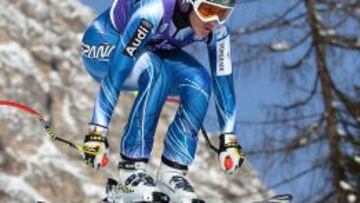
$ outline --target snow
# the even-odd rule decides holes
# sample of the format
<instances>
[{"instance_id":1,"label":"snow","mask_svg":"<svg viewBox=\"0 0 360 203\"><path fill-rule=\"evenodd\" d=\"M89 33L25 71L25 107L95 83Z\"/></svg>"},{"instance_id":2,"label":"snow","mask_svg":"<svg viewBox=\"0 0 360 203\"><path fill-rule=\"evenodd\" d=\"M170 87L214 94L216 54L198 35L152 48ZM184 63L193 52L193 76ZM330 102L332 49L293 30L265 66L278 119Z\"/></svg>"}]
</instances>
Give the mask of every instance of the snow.
<instances>
[{"instance_id":1,"label":"snow","mask_svg":"<svg viewBox=\"0 0 360 203\"><path fill-rule=\"evenodd\" d=\"M64 86L62 84L61 77L60 77L58 72L56 71L50 71L49 75L49 79L50 79L52 85L60 87Z\"/></svg>"},{"instance_id":2,"label":"snow","mask_svg":"<svg viewBox=\"0 0 360 203\"><path fill-rule=\"evenodd\" d=\"M44 138L43 141L42 145L38 148L37 155L37 159L40 159L48 157L57 157L61 156L61 153L54 145L49 139L50 138Z\"/></svg>"},{"instance_id":3,"label":"snow","mask_svg":"<svg viewBox=\"0 0 360 203\"><path fill-rule=\"evenodd\" d=\"M0 118L4 118L6 119L10 117L10 116L15 114L18 111L14 108L10 108L6 106L0 106Z\"/></svg>"},{"instance_id":4,"label":"snow","mask_svg":"<svg viewBox=\"0 0 360 203\"><path fill-rule=\"evenodd\" d=\"M29 19L27 22L26 26L27 30L27 37L30 41L32 39L30 38L40 35L44 31L43 27L36 21L32 19Z\"/></svg>"},{"instance_id":5,"label":"snow","mask_svg":"<svg viewBox=\"0 0 360 203\"><path fill-rule=\"evenodd\" d=\"M350 203L355 203L357 199L357 197L353 194L349 194L347 198L349 202Z\"/></svg>"},{"instance_id":6,"label":"snow","mask_svg":"<svg viewBox=\"0 0 360 203\"><path fill-rule=\"evenodd\" d=\"M4 154L2 153L0 153L0 165L4 164L5 160Z\"/></svg>"},{"instance_id":7,"label":"snow","mask_svg":"<svg viewBox=\"0 0 360 203\"><path fill-rule=\"evenodd\" d=\"M360 156L355 156L354 158L355 162L359 164L360 166Z\"/></svg>"},{"instance_id":8,"label":"snow","mask_svg":"<svg viewBox=\"0 0 360 203\"><path fill-rule=\"evenodd\" d=\"M289 49L290 47L288 43L284 41L282 42L275 43L271 45L271 49L274 51L284 51Z\"/></svg>"},{"instance_id":9,"label":"snow","mask_svg":"<svg viewBox=\"0 0 360 203\"><path fill-rule=\"evenodd\" d=\"M308 139L306 138L302 138L299 140L299 144L302 145L306 145L308 143Z\"/></svg>"},{"instance_id":10,"label":"snow","mask_svg":"<svg viewBox=\"0 0 360 203\"><path fill-rule=\"evenodd\" d=\"M241 28L238 29L238 33L241 34L245 33L246 31L246 29L241 27Z\"/></svg>"},{"instance_id":11,"label":"snow","mask_svg":"<svg viewBox=\"0 0 360 203\"><path fill-rule=\"evenodd\" d=\"M71 56L70 56L68 51L63 51L60 47L56 46L53 46L51 50L54 58L54 60L63 61L71 58Z\"/></svg>"},{"instance_id":12,"label":"snow","mask_svg":"<svg viewBox=\"0 0 360 203\"><path fill-rule=\"evenodd\" d=\"M106 195L104 187L101 187L101 186L90 183L84 183L86 184L82 184L82 188L86 195L90 196L94 196L105 197Z\"/></svg>"},{"instance_id":13,"label":"snow","mask_svg":"<svg viewBox=\"0 0 360 203\"><path fill-rule=\"evenodd\" d=\"M49 45L56 44L59 38L58 37L55 33L50 31L46 30L44 33L43 37L45 45Z\"/></svg>"},{"instance_id":14,"label":"snow","mask_svg":"<svg viewBox=\"0 0 360 203\"><path fill-rule=\"evenodd\" d=\"M76 131L77 127L76 120L75 122L74 118L71 113L71 107L72 101L70 101L70 99L68 95L63 99L63 104L62 109L63 117L66 123L68 124L72 131Z\"/></svg>"},{"instance_id":15,"label":"snow","mask_svg":"<svg viewBox=\"0 0 360 203\"><path fill-rule=\"evenodd\" d=\"M36 69L35 61L34 63L33 59L28 51L16 42L10 42L6 43L0 44L0 61L2 62L3 66L1 66L1 68L5 67L7 69L11 69L8 71L12 71L17 70L22 74L24 75L21 76L27 75L35 76L34 77L39 85L41 86L43 90L46 90L47 86L47 84L44 80L43 75L37 67ZM16 79L15 81L12 81L12 83L18 84L19 80ZM15 74L11 77L15 78ZM18 89L19 92L22 89Z\"/></svg>"},{"instance_id":16,"label":"snow","mask_svg":"<svg viewBox=\"0 0 360 203\"><path fill-rule=\"evenodd\" d=\"M328 36L335 36L336 35L336 31L332 29L328 29L326 30L320 30L320 35L325 37Z\"/></svg>"},{"instance_id":17,"label":"snow","mask_svg":"<svg viewBox=\"0 0 360 203\"><path fill-rule=\"evenodd\" d=\"M343 8L343 4L339 3L336 3L336 8L338 9L342 9Z\"/></svg>"},{"instance_id":18,"label":"snow","mask_svg":"<svg viewBox=\"0 0 360 203\"><path fill-rule=\"evenodd\" d=\"M341 180L339 184L340 184L340 187L344 190L348 190L348 191L352 190L352 186L348 183L342 180Z\"/></svg>"},{"instance_id":19,"label":"snow","mask_svg":"<svg viewBox=\"0 0 360 203\"><path fill-rule=\"evenodd\" d=\"M323 21L322 16L318 13L316 11L315 15L316 19L320 22L322 22Z\"/></svg>"},{"instance_id":20,"label":"snow","mask_svg":"<svg viewBox=\"0 0 360 203\"><path fill-rule=\"evenodd\" d=\"M7 33L15 39L20 40L18 41L24 40L31 41L34 36L40 35L43 31L43 29L39 23L30 18L26 17L23 13L18 10L14 4L10 5L6 4L0 4L0 19L2 19L2 21L0 21L0 27L6 27Z\"/></svg>"},{"instance_id":21,"label":"snow","mask_svg":"<svg viewBox=\"0 0 360 203\"><path fill-rule=\"evenodd\" d=\"M65 159L65 158L55 145L54 142L49 139L49 138L45 137L43 140L43 144L42 144L37 152L37 154L30 159L35 163L51 164L57 168L66 172L81 180L85 180L85 175L83 170L81 168L74 165L69 161Z\"/></svg>"},{"instance_id":22,"label":"snow","mask_svg":"<svg viewBox=\"0 0 360 203\"><path fill-rule=\"evenodd\" d=\"M84 35L84 33L77 33L76 36L77 41L81 42Z\"/></svg>"},{"instance_id":23,"label":"snow","mask_svg":"<svg viewBox=\"0 0 360 203\"><path fill-rule=\"evenodd\" d=\"M3 87L7 85L6 81L4 77L0 77L0 86ZM0 63L0 71L3 66L1 60Z\"/></svg>"},{"instance_id":24,"label":"snow","mask_svg":"<svg viewBox=\"0 0 360 203\"><path fill-rule=\"evenodd\" d=\"M345 137L346 135L346 133L342 128L338 127L337 130L338 135L342 137Z\"/></svg>"},{"instance_id":25,"label":"snow","mask_svg":"<svg viewBox=\"0 0 360 203\"><path fill-rule=\"evenodd\" d=\"M39 5L38 0L26 0L24 3L24 9L28 15L29 15L38 19L44 19L48 16L49 12L49 7L45 4L40 4Z\"/></svg>"},{"instance_id":26,"label":"snow","mask_svg":"<svg viewBox=\"0 0 360 203\"><path fill-rule=\"evenodd\" d=\"M35 55L34 56L40 60L45 63L50 63L52 59L52 54L50 49L48 48L50 47L39 46L35 46L31 48L31 52Z\"/></svg>"},{"instance_id":27,"label":"snow","mask_svg":"<svg viewBox=\"0 0 360 203\"><path fill-rule=\"evenodd\" d=\"M84 110L92 108L92 104L91 101L90 103L91 99L83 95L79 96L81 97L77 97L76 101L74 101L74 103L76 107L77 108L81 110Z\"/></svg>"},{"instance_id":28,"label":"snow","mask_svg":"<svg viewBox=\"0 0 360 203\"><path fill-rule=\"evenodd\" d=\"M31 202L40 201L49 202L47 199L40 194L30 185L23 180L23 178L15 176L12 176L8 174L0 172L0 184L4 190L5 187L5 192L11 195L25 200L24 202ZM24 193L26 194L24 196L23 192Z\"/></svg>"},{"instance_id":29,"label":"snow","mask_svg":"<svg viewBox=\"0 0 360 203\"><path fill-rule=\"evenodd\" d=\"M91 9L82 5L79 1L66 1L50 0L51 4L53 4L57 6L58 10L61 14L61 16L65 17L70 20L79 20L82 22L81 23L85 24L90 21L89 16L92 16L93 14Z\"/></svg>"},{"instance_id":30,"label":"snow","mask_svg":"<svg viewBox=\"0 0 360 203\"><path fill-rule=\"evenodd\" d=\"M60 150L56 147L54 142L47 137L44 137L41 144L38 149L36 153L32 155L27 154L17 150L16 151L11 148L7 147L5 148L5 152L10 155L17 158L17 161L26 163L29 165L33 164L37 165L41 164L42 166L51 165L56 168L63 171L67 172L75 177L79 180L85 180L86 176L85 172L79 167L78 167L73 164L68 160L66 158ZM27 172L32 173L32 170ZM23 175L26 176L26 174Z\"/></svg>"},{"instance_id":31,"label":"snow","mask_svg":"<svg viewBox=\"0 0 360 203\"><path fill-rule=\"evenodd\" d=\"M332 101L331 106L332 104L332 107L336 108L341 107L341 103L338 101Z\"/></svg>"},{"instance_id":32,"label":"snow","mask_svg":"<svg viewBox=\"0 0 360 203\"><path fill-rule=\"evenodd\" d=\"M358 47L360 47L360 36L357 40L356 45Z\"/></svg>"},{"instance_id":33,"label":"snow","mask_svg":"<svg viewBox=\"0 0 360 203\"><path fill-rule=\"evenodd\" d=\"M28 52L23 49L22 48L18 43L14 42L10 42L8 43L0 44L0 59L5 66L8 67L20 70L22 72L27 74L31 74L33 69L32 66L33 62Z\"/></svg>"}]
</instances>

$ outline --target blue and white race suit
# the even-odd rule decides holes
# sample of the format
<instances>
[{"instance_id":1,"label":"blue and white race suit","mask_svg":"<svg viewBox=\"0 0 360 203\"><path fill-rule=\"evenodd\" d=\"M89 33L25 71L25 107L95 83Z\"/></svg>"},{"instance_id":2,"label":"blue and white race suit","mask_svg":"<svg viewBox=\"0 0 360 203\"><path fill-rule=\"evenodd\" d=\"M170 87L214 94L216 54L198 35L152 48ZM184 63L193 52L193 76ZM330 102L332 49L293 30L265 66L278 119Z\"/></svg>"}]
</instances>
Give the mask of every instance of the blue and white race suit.
<instances>
[{"instance_id":1,"label":"blue and white race suit","mask_svg":"<svg viewBox=\"0 0 360 203\"><path fill-rule=\"evenodd\" d=\"M180 99L180 104L175 117L169 128L165 138L164 145L163 158L182 165L187 166L193 161L198 140L197 135L207 111L211 88L214 91L219 122L222 133L234 132L235 110L235 100L230 50L230 37L226 26L217 26L208 37L201 39L195 35L189 21L189 12L190 6L180 0L114 0L112 6L96 18L84 34L81 51L83 63L86 69L95 80L101 84L95 103L91 123L108 127L121 90L138 90L139 93L134 104L120 144L120 153L123 158L148 161L152 149L154 134L163 104L169 95L177 95ZM212 78L203 66L189 54L180 48L197 41L207 42Z\"/></svg>"}]
</instances>

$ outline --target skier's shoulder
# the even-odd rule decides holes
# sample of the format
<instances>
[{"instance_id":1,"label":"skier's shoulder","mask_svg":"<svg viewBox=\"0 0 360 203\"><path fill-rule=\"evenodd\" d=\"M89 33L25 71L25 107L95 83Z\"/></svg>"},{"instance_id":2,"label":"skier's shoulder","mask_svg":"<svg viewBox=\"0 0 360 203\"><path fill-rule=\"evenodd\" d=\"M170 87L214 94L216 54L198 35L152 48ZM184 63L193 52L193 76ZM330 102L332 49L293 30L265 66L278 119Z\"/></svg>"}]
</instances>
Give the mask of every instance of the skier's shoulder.
<instances>
[{"instance_id":1,"label":"skier's shoulder","mask_svg":"<svg viewBox=\"0 0 360 203\"><path fill-rule=\"evenodd\" d=\"M131 14L137 13L137 15L143 18L162 18L164 14L165 6L164 2L170 1L172 0L138 0L132 1L135 3L127 3L127 1L119 0L114 0L111 5L110 8L110 13L111 11L113 15L117 15L120 17L118 18L123 18L124 14L129 13L133 13Z\"/></svg>"},{"instance_id":2,"label":"skier's shoulder","mask_svg":"<svg viewBox=\"0 0 360 203\"><path fill-rule=\"evenodd\" d=\"M219 25L214 28L212 32L212 35L218 39L224 38L228 36L230 32L229 31L229 26L226 24L221 24L223 25Z\"/></svg>"},{"instance_id":3,"label":"skier's shoulder","mask_svg":"<svg viewBox=\"0 0 360 203\"><path fill-rule=\"evenodd\" d=\"M137 16L137 18L140 18L147 21L151 24L155 31L162 21L165 15L166 9L164 2L166 0L139 0L134 6L134 12L133 16Z\"/></svg>"},{"instance_id":4,"label":"skier's shoulder","mask_svg":"<svg viewBox=\"0 0 360 203\"><path fill-rule=\"evenodd\" d=\"M230 33L229 30L229 26L225 24L221 25L217 25L209 34L206 40L206 42L208 45L212 47L216 46L216 42L219 41L221 41L226 38L229 37Z\"/></svg>"},{"instance_id":5,"label":"skier's shoulder","mask_svg":"<svg viewBox=\"0 0 360 203\"><path fill-rule=\"evenodd\" d=\"M158 17L163 17L166 9L166 0L139 0L137 5L136 6L141 14L145 16Z\"/></svg>"}]
</instances>

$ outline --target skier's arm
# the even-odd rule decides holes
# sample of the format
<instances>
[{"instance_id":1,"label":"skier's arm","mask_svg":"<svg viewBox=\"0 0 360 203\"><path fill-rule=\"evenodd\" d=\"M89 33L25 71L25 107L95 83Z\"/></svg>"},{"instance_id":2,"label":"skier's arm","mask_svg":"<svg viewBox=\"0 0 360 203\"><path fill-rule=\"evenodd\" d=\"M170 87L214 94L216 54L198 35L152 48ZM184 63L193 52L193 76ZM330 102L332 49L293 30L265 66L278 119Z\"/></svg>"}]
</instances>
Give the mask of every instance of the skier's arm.
<instances>
[{"instance_id":1,"label":"skier's arm","mask_svg":"<svg viewBox=\"0 0 360 203\"><path fill-rule=\"evenodd\" d=\"M227 26L223 25L213 30L211 40L208 44L208 48L209 60L211 69L213 88L215 96L215 102L221 133L233 133L235 129L236 105L234 88L233 83L233 74L231 58L230 41L230 37Z\"/></svg>"},{"instance_id":2,"label":"skier's arm","mask_svg":"<svg viewBox=\"0 0 360 203\"><path fill-rule=\"evenodd\" d=\"M111 68L109 72L102 82L96 99L91 122L93 124L99 125L107 127L109 124L114 110L117 104L120 91L125 79L130 73L138 57L143 51L147 43L155 33L163 16L164 10L161 0L144 0L139 8L135 10L125 28L114 52L115 59L112 60Z\"/></svg>"},{"instance_id":3,"label":"skier's arm","mask_svg":"<svg viewBox=\"0 0 360 203\"><path fill-rule=\"evenodd\" d=\"M221 167L227 174L231 174L235 172L235 170L241 166L244 160L244 156L235 134L235 126L236 108L235 95L233 83L233 73L231 60L230 37L228 27L224 26L221 26L213 31L211 40L208 46L209 59L213 81L213 86L215 97L215 101L218 118L221 130L219 149L219 159Z\"/></svg>"}]
</instances>

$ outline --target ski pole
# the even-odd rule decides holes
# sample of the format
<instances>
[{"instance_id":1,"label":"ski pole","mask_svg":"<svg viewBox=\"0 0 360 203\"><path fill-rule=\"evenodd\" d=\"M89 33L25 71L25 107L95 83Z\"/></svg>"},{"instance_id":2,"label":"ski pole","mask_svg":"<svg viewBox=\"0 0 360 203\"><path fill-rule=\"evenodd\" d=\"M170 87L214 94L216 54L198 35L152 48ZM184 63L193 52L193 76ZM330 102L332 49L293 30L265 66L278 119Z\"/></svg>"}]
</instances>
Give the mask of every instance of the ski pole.
<instances>
[{"instance_id":1,"label":"ski pole","mask_svg":"<svg viewBox=\"0 0 360 203\"><path fill-rule=\"evenodd\" d=\"M210 140L206 130L205 130L204 126L200 126L202 127L200 129L204 137L208 147L212 150L218 154L220 153L220 150L212 144Z\"/></svg>"},{"instance_id":2,"label":"ski pole","mask_svg":"<svg viewBox=\"0 0 360 203\"><path fill-rule=\"evenodd\" d=\"M95 150L82 145L75 144L72 142L65 139L59 137L40 113L39 113L35 110L24 104L18 103L13 101L1 100L0 101L0 106L6 106L13 107L18 109L29 113L33 116L39 120L42 126L45 130L46 131L49 138L57 142L62 144L67 147L70 148L77 150L82 156L83 154L84 153L90 154L96 156L96 155L101 152L96 152Z\"/></svg>"}]
</instances>

